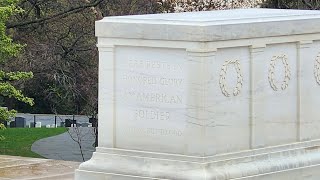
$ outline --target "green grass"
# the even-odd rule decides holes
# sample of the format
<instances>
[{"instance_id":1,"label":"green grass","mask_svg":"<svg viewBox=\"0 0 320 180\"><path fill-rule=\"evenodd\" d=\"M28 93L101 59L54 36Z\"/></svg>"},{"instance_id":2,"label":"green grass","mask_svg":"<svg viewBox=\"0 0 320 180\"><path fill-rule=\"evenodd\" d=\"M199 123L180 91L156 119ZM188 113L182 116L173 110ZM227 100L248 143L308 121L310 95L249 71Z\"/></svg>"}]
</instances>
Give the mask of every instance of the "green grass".
<instances>
[{"instance_id":1,"label":"green grass","mask_svg":"<svg viewBox=\"0 0 320 180\"><path fill-rule=\"evenodd\" d=\"M0 130L0 137L2 134L5 138L5 140L4 141L0 141L0 155L11 155L15 156L32 157L36 157L41 158L43 157L31 151L31 147L34 142L40 139L42 139L48 137L57 135L63 133L67 131L67 128L9 128L5 130Z\"/></svg>"}]
</instances>

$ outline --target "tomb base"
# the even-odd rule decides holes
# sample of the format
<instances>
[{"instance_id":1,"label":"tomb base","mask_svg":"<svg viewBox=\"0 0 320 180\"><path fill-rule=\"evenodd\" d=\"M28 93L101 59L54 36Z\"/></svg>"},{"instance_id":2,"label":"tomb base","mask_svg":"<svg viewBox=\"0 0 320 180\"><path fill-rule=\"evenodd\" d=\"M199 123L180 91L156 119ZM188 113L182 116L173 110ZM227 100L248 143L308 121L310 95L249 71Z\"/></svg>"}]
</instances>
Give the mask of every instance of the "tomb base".
<instances>
[{"instance_id":1,"label":"tomb base","mask_svg":"<svg viewBox=\"0 0 320 180\"><path fill-rule=\"evenodd\" d=\"M97 148L97 152L95 152L91 160L81 164L75 175L76 180L101 180L111 179L115 180L154 179L209 180L227 180L231 179L262 180L273 179L290 180L294 179L301 180L316 180L320 179L320 143L318 140L287 145L264 148L234 153L203 157L198 157L168 154L116 149L102 148Z\"/></svg>"}]
</instances>

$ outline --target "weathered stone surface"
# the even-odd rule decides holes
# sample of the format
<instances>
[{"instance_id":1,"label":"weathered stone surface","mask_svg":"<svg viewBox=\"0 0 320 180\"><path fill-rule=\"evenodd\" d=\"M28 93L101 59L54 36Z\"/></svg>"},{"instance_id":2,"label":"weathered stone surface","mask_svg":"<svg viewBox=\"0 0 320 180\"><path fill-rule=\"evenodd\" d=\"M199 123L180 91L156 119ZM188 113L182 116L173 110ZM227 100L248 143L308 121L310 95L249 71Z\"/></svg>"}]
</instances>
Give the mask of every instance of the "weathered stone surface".
<instances>
[{"instance_id":1,"label":"weathered stone surface","mask_svg":"<svg viewBox=\"0 0 320 180\"><path fill-rule=\"evenodd\" d=\"M27 180L69 180L73 179L74 175L74 171L80 163L76 162L64 161L59 161L46 159L30 158L11 156L0 156L0 180L16 180L20 179Z\"/></svg>"}]
</instances>

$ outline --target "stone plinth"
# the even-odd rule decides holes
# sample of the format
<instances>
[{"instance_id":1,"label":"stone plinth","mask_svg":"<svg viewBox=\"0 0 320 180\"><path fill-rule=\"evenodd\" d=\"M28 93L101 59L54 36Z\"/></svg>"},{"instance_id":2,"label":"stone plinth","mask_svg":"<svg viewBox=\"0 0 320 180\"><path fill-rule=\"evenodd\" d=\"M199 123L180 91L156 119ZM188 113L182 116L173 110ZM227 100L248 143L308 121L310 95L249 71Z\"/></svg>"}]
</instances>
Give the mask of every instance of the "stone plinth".
<instances>
[{"instance_id":1,"label":"stone plinth","mask_svg":"<svg viewBox=\"0 0 320 180\"><path fill-rule=\"evenodd\" d=\"M82 164L76 172L76 180L129 179L188 179L192 180L263 179L320 179L320 113L318 109L320 102L320 11L255 9L232 10L173 14L109 17L95 23L100 56L99 67L99 145L91 160Z\"/></svg>"}]
</instances>

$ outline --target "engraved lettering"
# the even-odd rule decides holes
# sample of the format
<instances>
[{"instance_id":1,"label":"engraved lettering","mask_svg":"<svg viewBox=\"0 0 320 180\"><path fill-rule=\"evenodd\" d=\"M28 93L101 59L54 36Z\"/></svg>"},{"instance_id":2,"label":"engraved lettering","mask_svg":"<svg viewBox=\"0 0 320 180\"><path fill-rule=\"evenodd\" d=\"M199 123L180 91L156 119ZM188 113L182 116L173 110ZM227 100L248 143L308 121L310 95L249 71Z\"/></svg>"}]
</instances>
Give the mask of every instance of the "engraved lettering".
<instances>
[{"instance_id":1,"label":"engraved lettering","mask_svg":"<svg viewBox=\"0 0 320 180\"><path fill-rule=\"evenodd\" d=\"M169 95L162 93L153 93L137 92L137 93L133 95L135 95L138 101L147 102L156 102L160 103L175 104L182 104L182 96L178 95Z\"/></svg>"},{"instance_id":2,"label":"engraved lettering","mask_svg":"<svg viewBox=\"0 0 320 180\"><path fill-rule=\"evenodd\" d=\"M178 136L178 137L182 136L183 132L179 130L173 129L166 129L150 128L140 128L132 127L130 128L129 129L130 134L131 133L143 135L160 136Z\"/></svg>"},{"instance_id":3,"label":"engraved lettering","mask_svg":"<svg viewBox=\"0 0 320 180\"><path fill-rule=\"evenodd\" d=\"M170 118L170 113L168 112L156 110L142 109L136 109L135 112L135 119L138 120L169 120Z\"/></svg>"},{"instance_id":4,"label":"engraved lettering","mask_svg":"<svg viewBox=\"0 0 320 180\"><path fill-rule=\"evenodd\" d=\"M123 77L124 80L131 81L138 83L142 85L157 85L168 86L179 87L182 85L183 79L172 78L156 77L141 75L129 75L125 74Z\"/></svg>"},{"instance_id":5,"label":"engraved lettering","mask_svg":"<svg viewBox=\"0 0 320 180\"><path fill-rule=\"evenodd\" d=\"M182 85L182 81L184 80L180 79L166 78L160 78L160 84L166 86L180 86Z\"/></svg>"},{"instance_id":6,"label":"engraved lettering","mask_svg":"<svg viewBox=\"0 0 320 180\"><path fill-rule=\"evenodd\" d=\"M182 70L182 66L179 64L170 64L163 62L159 61L141 60L129 60L129 67L133 68L148 69L161 69L166 70L175 71L179 70L180 71Z\"/></svg>"}]
</instances>

